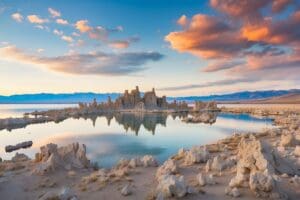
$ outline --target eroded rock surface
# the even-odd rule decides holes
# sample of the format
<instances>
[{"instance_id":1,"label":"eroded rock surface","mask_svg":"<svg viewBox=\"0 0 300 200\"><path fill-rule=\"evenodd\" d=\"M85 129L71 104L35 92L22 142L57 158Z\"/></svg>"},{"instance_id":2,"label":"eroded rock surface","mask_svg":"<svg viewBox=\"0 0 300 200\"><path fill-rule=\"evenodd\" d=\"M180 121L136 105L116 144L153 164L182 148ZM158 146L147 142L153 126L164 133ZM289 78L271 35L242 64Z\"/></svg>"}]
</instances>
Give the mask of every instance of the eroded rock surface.
<instances>
[{"instance_id":1,"label":"eroded rock surface","mask_svg":"<svg viewBox=\"0 0 300 200\"><path fill-rule=\"evenodd\" d=\"M209 158L209 153L205 147L204 147L194 146L196 147L192 147L190 150L186 151L185 156L185 164L189 165L197 163L202 163L206 162Z\"/></svg>"},{"instance_id":2,"label":"eroded rock surface","mask_svg":"<svg viewBox=\"0 0 300 200\"><path fill-rule=\"evenodd\" d=\"M158 196L162 196L167 198L171 197L175 197L179 198L183 197L187 194L187 190L188 188L184 180L184 177L182 176L178 177L174 175L163 175L160 180L159 184L157 188L158 194Z\"/></svg>"},{"instance_id":3,"label":"eroded rock surface","mask_svg":"<svg viewBox=\"0 0 300 200\"><path fill-rule=\"evenodd\" d=\"M34 171L34 173L38 174L42 174L53 171L56 169L61 168L66 170L75 169L79 169L86 168L90 166L90 161L87 159L86 154L86 148L84 144L74 143L66 146L60 147L58 148L56 144L54 144L50 143L40 148L41 152L36 154L36 162L38 162L39 163Z\"/></svg>"}]
</instances>

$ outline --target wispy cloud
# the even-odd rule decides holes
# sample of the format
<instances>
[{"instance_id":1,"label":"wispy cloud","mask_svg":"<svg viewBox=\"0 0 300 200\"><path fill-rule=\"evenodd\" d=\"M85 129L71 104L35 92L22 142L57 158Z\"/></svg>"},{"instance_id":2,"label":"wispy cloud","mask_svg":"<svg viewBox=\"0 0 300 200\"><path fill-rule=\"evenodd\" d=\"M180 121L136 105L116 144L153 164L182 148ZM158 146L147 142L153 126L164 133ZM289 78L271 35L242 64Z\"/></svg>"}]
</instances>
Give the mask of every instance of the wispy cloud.
<instances>
[{"instance_id":1,"label":"wispy cloud","mask_svg":"<svg viewBox=\"0 0 300 200\"><path fill-rule=\"evenodd\" d=\"M120 49L124 49L129 47L130 45L131 44L139 41L139 37L133 37L123 40L116 40L109 42L109 46L113 48Z\"/></svg>"},{"instance_id":2,"label":"wispy cloud","mask_svg":"<svg viewBox=\"0 0 300 200\"><path fill-rule=\"evenodd\" d=\"M201 84L189 84L185 85L168 87L160 88L157 90L164 91L175 91L193 89L206 88L216 86L223 86L235 84L240 83L248 83L257 81L255 79L247 78L238 78L236 79L227 79L216 81L203 83Z\"/></svg>"},{"instance_id":3,"label":"wispy cloud","mask_svg":"<svg viewBox=\"0 0 300 200\"><path fill-rule=\"evenodd\" d=\"M15 13L11 15L12 19L13 19L18 22L22 22L24 18L20 13Z\"/></svg>"},{"instance_id":4,"label":"wispy cloud","mask_svg":"<svg viewBox=\"0 0 300 200\"><path fill-rule=\"evenodd\" d=\"M59 18L60 19L56 19L56 23L62 25L68 25L69 23L67 20Z\"/></svg>"},{"instance_id":5,"label":"wispy cloud","mask_svg":"<svg viewBox=\"0 0 300 200\"><path fill-rule=\"evenodd\" d=\"M63 31L55 29L53 31L54 34L59 36L63 35Z\"/></svg>"},{"instance_id":6,"label":"wispy cloud","mask_svg":"<svg viewBox=\"0 0 300 200\"><path fill-rule=\"evenodd\" d=\"M52 18L53 17L54 18L62 16L60 15L62 14L58 11L52 8L48 8L48 10Z\"/></svg>"},{"instance_id":7,"label":"wispy cloud","mask_svg":"<svg viewBox=\"0 0 300 200\"><path fill-rule=\"evenodd\" d=\"M157 52L140 52L120 53L116 54L101 52L97 52L86 54L79 54L75 53L68 55L53 57L46 57L38 55L29 54L24 51L13 46L0 47L0 55L1 59L30 64L50 69L54 71L80 75L88 74L97 75L126 75L134 73L145 70L144 64L151 61L157 61L161 60L164 56Z\"/></svg>"},{"instance_id":8,"label":"wispy cloud","mask_svg":"<svg viewBox=\"0 0 300 200\"><path fill-rule=\"evenodd\" d=\"M72 43L74 41L72 37L63 35L61 38L63 40L69 43Z\"/></svg>"}]
</instances>

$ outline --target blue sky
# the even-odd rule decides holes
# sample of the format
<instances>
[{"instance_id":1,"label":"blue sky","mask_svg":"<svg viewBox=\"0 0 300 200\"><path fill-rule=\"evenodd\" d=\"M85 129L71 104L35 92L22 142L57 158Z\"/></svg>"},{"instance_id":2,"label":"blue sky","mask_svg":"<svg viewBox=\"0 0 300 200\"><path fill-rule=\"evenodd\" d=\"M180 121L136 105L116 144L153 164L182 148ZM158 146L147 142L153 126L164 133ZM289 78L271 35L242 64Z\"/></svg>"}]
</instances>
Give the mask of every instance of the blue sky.
<instances>
[{"instance_id":1,"label":"blue sky","mask_svg":"<svg viewBox=\"0 0 300 200\"><path fill-rule=\"evenodd\" d=\"M277 23L283 26L299 9L298 1L281 6L278 10L272 11L276 1L267 0L255 10L251 4L244 5L248 15L254 15L257 10L261 9L261 16L270 29L259 32L264 34L256 35L262 26L253 28L240 13L236 14L224 2L220 4L219 0L204 1L190 0L144 0L98 0L73 1L51 0L46 1L30 0L17 0L13 1L1 0L0 5L0 94L8 95L17 93L93 91L91 92L119 92L138 85L144 90L148 90L154 87L158 89L158 93L175 96L180 95L200 95L231 92L243 90L280 89L297 88L300 79L295 76L269 76L270 69L277 74L299 72L299 60L295 59L299 49L294 48L299 41L297 33L290 35L281 31L279 36L277 31L272 32ZM277 59L288 67L269 66L269 60ZM206 43L205 39L210 40L209 36L211 29L219 31L216 39ZM293 40L275 40L284 36L293 38ZM294 16L296 25L300 24L300 20ZM230 27L226 32L218 27ZM253 50L255 46L260 45L259 51ZM187 16L182 18L184 23L177 21L182 16ZM231 41L235 37L244 39Z\"/></svg>"}]
</instances>

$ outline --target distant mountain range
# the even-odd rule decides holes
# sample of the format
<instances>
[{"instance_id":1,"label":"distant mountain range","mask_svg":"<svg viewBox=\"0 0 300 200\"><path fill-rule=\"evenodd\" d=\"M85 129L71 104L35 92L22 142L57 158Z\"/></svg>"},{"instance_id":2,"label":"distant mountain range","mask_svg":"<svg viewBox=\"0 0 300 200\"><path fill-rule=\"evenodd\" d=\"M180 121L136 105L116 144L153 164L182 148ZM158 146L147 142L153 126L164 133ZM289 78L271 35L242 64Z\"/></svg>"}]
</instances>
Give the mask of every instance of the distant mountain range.
<instances>
[{"instance_id":1,"label":"distant mountain range","mask_svg":"<svg viewBox=\"0 0 300 200\"><path fill-rule=\"evenodd\" d=\"M53 103L62 104L66 104L82 102L91 102L95 98L98 102L102 102L107 100L109 95L113 101L122 94L118 93L70 93L62 94L42 93L37 94L26 94L6 96L0 96L0 104L55 104ZM192 102L196 100L205 101L231 102L251 101L260 100L269 100L273 98L277 98L281 96L290 96L300 95L300 89L294 89L290 90L277 90L255 91L246 91L220 95L198 96L172 97L167 98L168 101L172 101L174 100Z\"/></svg>"}]
</instances>

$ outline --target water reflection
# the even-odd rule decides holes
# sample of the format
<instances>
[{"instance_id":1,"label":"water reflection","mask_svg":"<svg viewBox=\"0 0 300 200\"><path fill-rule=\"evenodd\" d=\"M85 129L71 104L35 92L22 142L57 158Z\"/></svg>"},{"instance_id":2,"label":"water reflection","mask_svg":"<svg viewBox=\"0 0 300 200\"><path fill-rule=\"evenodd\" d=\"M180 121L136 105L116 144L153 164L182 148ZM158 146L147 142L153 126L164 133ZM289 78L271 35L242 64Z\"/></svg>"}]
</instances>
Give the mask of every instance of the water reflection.
<instances>
[{"instance_id":1,"label":"water reflection","mask_svg":"<svg viewBox=\"0 0 300 200\"><path fill-rule=\"evenodd\" d=\"M16 153L5 153L4 149L6 145L14 145L21 142L28 141L33 141L33 145L31 148L18 150L19 153L24 153L33 158L35 153L39 151L40 146L50 143L55 143L60 146L75 142L86 144L88 156L91 160L99 162L100 166L109 167L113 165L121 158L130 158L149 154L154 155L161 163L171 155L177 152L179 148L188 148L194 145L206 144L212 142L230 135L234 132L257 131L271 126L272 121L269 119L260 119L247 115L221 113L212 115L217 117L213 124L207 123L185 123L181 121L187 117L194 117L197 115L187 115L187 113L182 113L178 115L171 114L129 113L115 113L98 116L88 116L77 118L70 118L58 123L52 122L41 124L28 125L27 127L20 129L15 129L10 132L6 130L0 131L0 156L4 159L9 159Z\"/></svg>"},{"instance_id":2,"label":"water reflection","mask_svg":"<svg viewBox=\"0 0 300 200\"><path fill-rule=\"evenodd\" d=\"M97 119L101 117L104 117L107 121L107 125L110 126L112 120L115 119L116 122L123 127L126 132L131 131L133 131L137 136L142 126L148 131L152 133L152 135L155 135L155 132L157 125L167 126L167 120L168 116L171 116L174 121L177 117L178 119L182 119L188 116L189 115L185 112L179 113L174 113L170 114L166 113L143 113L139 112L131 113L124 113L119 112L115 113L108 113L101 115L87 115L82 117L76 118L78 119L82 118L86 120L91 120L94 127L96 126Z\"/></svg>"}]
</instances>

